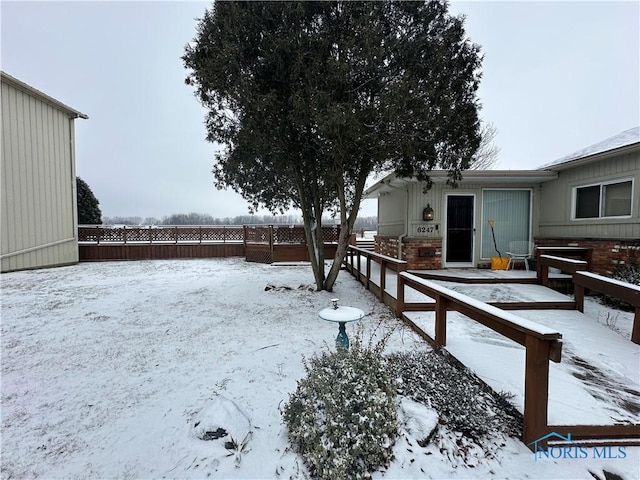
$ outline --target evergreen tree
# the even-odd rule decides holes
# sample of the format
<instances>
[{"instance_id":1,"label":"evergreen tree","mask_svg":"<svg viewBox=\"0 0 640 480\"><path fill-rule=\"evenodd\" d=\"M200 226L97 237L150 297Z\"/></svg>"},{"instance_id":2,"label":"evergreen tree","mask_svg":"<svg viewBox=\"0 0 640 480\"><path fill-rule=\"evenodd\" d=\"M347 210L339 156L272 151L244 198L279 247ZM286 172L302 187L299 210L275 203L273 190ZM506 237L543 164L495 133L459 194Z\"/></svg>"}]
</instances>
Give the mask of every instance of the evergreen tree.
<instances>
[{"instance_id":1,"label":"evergreen tree","mask_svg":"<svg viewBox=\"0 0 640 480\"><path fill-rule=\"evenodd\" d=\"M76 178L77 188L77 200L78 220L78 224L83 225L102 224L102 214L99 206L99 202L86 182L79 177Z\"/></svg>"},{"instance_id":2,"label":"evergreen tree","mask_svg":"<svg viewBox=\"0 0 640 480\"><path fill-rule=\"evenodd\" d=\"M331 290L339 272L360 205L367 177L373 172L392 171L403 177L413 176L430 186L429 171L435 168L448 169L450 183L455 184L469 165L480 141L477 92L481 59L478 47L467 40L462 18L449 15L447 2L336 2L216 2L200 21L193 42L187 45L183 60L189 72L185 83L196 87L196 95L208 112L206 120L207 140L225 145L226 149L215 158L214 173L218 188L230 187L242 194L256 211L262 205L274 212L300 208L317 288ZM321 231L323 212L336 211L341 226L339 242L331 270L326 275Z\"/></svg>"}]
</instances>

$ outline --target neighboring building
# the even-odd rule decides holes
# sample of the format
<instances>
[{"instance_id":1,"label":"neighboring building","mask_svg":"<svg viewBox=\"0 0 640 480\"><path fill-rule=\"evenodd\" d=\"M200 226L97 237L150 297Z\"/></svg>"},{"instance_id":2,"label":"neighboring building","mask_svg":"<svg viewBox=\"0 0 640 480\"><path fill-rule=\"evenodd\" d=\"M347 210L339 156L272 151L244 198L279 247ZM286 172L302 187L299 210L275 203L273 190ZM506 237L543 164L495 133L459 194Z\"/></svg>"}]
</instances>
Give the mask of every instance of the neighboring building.
<instances>
[{"instance_id":1,"label":"neighboring building","mask_svg":"<svg viewBox=\"0 0 640 480\"><path fill-rule=\"evenodd\" d=\"M1 71L2 138L1 165L1 272L77 263L78 259L75 154L74 119L88 117L9 75Z\"/></svg>"},{"instance_id":2,"label":"neighboring building","mask_svg":"<svg viewBox=\"0 0 640 480\"><path fill-rule=\"evenodd\" d=\"M627 246L640 243L640 193L638 187L640 179L640 128L635 128L536 170L494 170L466 171L457 188L446 185L447 171L432 171L433 188L424 192L424 184L412 179L402 179L392 174L379 181L364 193L368 198L378 197L378 234L376 238L376 252L407 260L409 269L428 269L478 267L488 266L491 257L497 256L494 235L498 251L504 256L510 241L529 240L541 245L565 245L593 247L594 270L605 273L615 259L623 258ZM432 210L432 220L427 220L427 208ZM493 220L493 233L488 221Z\"/></svg>"}]
</instances>

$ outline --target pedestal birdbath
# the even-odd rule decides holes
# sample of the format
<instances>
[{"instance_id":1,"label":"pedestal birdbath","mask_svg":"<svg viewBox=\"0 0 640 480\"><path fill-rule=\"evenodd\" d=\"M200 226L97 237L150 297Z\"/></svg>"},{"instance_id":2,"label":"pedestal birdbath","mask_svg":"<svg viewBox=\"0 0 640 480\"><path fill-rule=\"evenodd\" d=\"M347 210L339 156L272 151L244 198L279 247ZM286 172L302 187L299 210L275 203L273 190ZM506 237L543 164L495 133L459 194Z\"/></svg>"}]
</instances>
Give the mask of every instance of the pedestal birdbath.
<instances>
[{"instance_id":1,"label":"pedestal birdbath","mask_svg":"<svg viewBox=\"0 0 640 480\"><path fill-rule=\"evenodd\" d=\"M320 318L326 321L335 322L339 323L339 332L336 338L336 347L348 349L349 347L349 340L345 329L346 323L347 323L359 320L364 317L364 311L354 307L344 306L338 306L338 298L331 299L332 306L321 310L318 314Z\"/></svg>"}]
</instances>

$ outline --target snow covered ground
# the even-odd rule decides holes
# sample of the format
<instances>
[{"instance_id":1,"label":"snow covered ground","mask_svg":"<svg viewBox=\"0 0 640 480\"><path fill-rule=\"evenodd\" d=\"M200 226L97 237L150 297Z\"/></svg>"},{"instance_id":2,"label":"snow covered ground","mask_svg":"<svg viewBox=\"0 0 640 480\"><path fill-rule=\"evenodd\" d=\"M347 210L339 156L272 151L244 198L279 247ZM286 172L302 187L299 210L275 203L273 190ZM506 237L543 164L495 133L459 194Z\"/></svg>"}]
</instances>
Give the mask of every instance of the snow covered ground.
<instances>
[{"instance_id":1,"label":"snow covered ground","mask_svg":"<svg viewBox=\"0 0 640 480\"><path fill-rule=\"evenodd\" d=\"M333 347L337 326L316 316L336 296L341 304L362 308L368 315L358 323L365 341L393 329L388 351L428 351L430 347L395 319L389 310L344 271L333 293L313 291L313 278L309 266L274 266L246 263L241 259L215 259L94 263L2 275L1 373L2 415L2 478L304 478L308 475L300 458L290 450L280 411L304 373L302 357ZM533 312L523 317L558 328L568 338L586 337L591 347L589 355L566 344L561 365L552 364L551 389L559 397L560 406L550 403L551 420L566 424L577 418L587 423L621 420L638 422L640 347L627 341L631 315L589 302L586 317L572 317L573 312ZM401 434L394 449L395 459L387 471L375 472L372 478L593 478L589 471L604 479L603 469L629 479L640 478L640 447L626 447L624 458L538 458L517 439L490 439L503 444L496 458L478 458L473 469L431 444L421 448L416 442L416 425L433 422L433 411L403 402ZM517 406L522 388L521 348L452 314L448 335L450 350L496 388L512 392ZM513 295L514 291L497 286L486 292L470 286L453 287L478 298ZM598 369L594 381L583 387L574 373L585 367L571 359L579 358ZM221 423L235 440L234 448L214 436ZM346 331L353 337L358 326L349 324ZM612 331L619 328L626 337Z\"/></svg>"}]
</instances>

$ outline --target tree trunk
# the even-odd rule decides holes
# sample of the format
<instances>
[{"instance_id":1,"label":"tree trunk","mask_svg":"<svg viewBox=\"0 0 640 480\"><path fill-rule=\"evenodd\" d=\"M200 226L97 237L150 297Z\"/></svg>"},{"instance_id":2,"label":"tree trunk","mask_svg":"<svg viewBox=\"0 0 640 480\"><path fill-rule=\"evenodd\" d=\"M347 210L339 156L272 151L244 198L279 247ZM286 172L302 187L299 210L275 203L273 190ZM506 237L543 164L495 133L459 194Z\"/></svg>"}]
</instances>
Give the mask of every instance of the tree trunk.
<instances>
[{"instance_id":1,"label":"tree trunk","mask_svg":"<svg viewBox=\"0 0 640 480\"><path fill-rule=\"evenodd\" d=\"M333 263L324 283L324 289L331 292L338 275L346 254L354 224L359 210L366 179L366 174L359 176L355 190L355 195L350 210L347 215L347 204L345 188L342 182L339 183L338 194L340 206L341 227L336 252Z\"/></svg>"},{"instance_id":2,"label":"tree trunk","mask_svg":"<svg viewBox=\"0 0 640 480\"><path fill-rule=\"evenodd\" d=\"M345 225L341 224L336 252L332 265L324 283L324 289L330 292L333 292L333 286L336 280L345 257L351 235L351 229L346 223Z\"/></svg>"},{"instance_id":3,"label":"tree trunk","mask_svg":"<svg viewBox=\"0 0 640 480\"><path fill-rule=\"evenodd\" d=\"M309 208L303 208L302 212L305 235L306 242L314 276L317 290L323 290L325 281L324 248L322 230L322 224Z\"/></svg>"}]
</instances>

